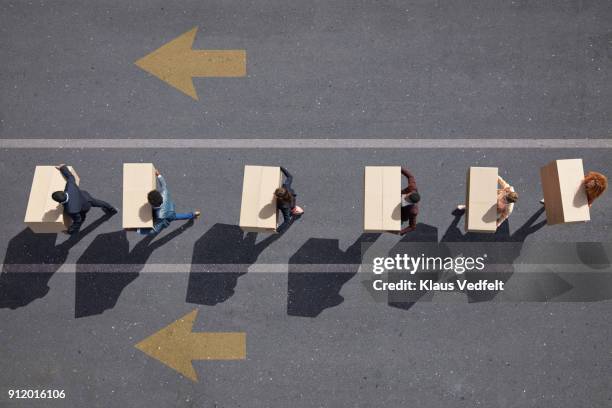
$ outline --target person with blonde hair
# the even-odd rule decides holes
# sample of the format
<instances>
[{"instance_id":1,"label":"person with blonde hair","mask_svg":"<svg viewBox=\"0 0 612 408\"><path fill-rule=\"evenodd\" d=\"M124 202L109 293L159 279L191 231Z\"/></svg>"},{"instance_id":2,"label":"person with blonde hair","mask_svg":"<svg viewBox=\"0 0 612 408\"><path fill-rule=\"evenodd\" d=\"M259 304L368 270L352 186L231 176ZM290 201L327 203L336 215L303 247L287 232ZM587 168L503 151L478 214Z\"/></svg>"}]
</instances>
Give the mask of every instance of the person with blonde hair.
<instances>
[{"instance_id":1,"label":"person with blonde hair","mask_svg":"<svg viewBox=\"0 0 612 408\"><path fill-rule=\"evenodd\" d=\"M501 188L498 188L497 193L497 219L496 226L498 227L505 221L506 221L514 209L514 205L518 199L518 194L513 187L500 176L498 176L498 183ZM457 210L462 211L466 210L466 205L462 204L462 205L457 206Z\"/></svg>"},{"instance_id":2,"label":"person with blonde hair","mask_svg":"<svg viewBox=\"0 0 612 408\"><path fill-rule=\"evenodd\" d=\"M498 215L497 222L497 228L509 217L512 212L514 208L514 203L516 203L518 199L518 194L515 190L513 186L509 185L501 176L498 176L498 183L501 187L497 192L497 211Z\"/></svg>"}]
</instances>

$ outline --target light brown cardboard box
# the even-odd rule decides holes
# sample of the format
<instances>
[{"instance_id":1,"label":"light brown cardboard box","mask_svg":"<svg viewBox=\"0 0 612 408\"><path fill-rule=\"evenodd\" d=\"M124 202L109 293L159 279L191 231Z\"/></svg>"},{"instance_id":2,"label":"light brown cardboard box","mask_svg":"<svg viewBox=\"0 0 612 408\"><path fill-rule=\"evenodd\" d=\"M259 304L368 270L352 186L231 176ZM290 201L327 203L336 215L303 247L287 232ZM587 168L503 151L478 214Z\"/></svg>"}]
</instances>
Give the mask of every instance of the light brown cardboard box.
<instances>
[{"instance_id":1,"label":"light brown cardboard box","mask_svg":"<svg viewBox=\"0 0 612 408\"><path fill-rule=\"evenodd\" d=\"M282 185L282 176L280 167L274 166L258 166L246 165L244 171L243 186L239 227L245 231L252 232L275 232L278 224L277 219L277 214L276 199L273 192Z\"/></svg>"},{"instance_id":2,"label":"light brown cardboard box","mask_svg":"<svg viewBox=\"0 0 612 408\"><path fill-rule=\"evenodd\" d=\"M153 228L153 218L152 209L147 199L148 193L157 188L155 172L155 169L152 163L124 163L123 168L123 197L122 220L123 228Z\"/></svg>"},{"instance_id":3,"label":"light brown cardboard box","mask_svg":"<svg viewBox=\"0 0 612 408\"><path fill-rule=\"evenodd\" d=\"M52 199L51 194L56 191L62 191L65 189L66 181L58 169L53 166L36 166L24 221L34 233L58 233L64 231L70 226L72 222L69 216L63 214L63 206ZM79 177L73 168L69 166L69 169L75 178L77 185L80 183Z\"/></svg>"},{"instance_id":4,"label":"light brown cardboard box","mask_svg":"<svg viewBox=\"0 0 612 408\"><path fill-rule=\"evenodd\" d=\"M402 205L401 190L401 166L365 166L364 225L364 232L376 232L397 231L401 231L401 209Z\"/></svg>"},{"instance_id":5,"label":"light brown cardboard box","mask_svg":"<svg viewBox=\"0 0 612 408\"><path fill-rule=\"evenodd\" d=\"M494 167L470 167L467 176L466 220L465 229L469 232L496 233L497 228L497 201L498 179L498 168Z\"/></svg>"},{"instance_id":6,"label":"light brown cardboard box","mask_svg":"<svg viewBox=\"0 0 612 408\"><path fill-rule=\"evenodd\" d=\"M554 160L540 169L541 182L545 203L545 207L547 219L547 224L551 225L563 223L586 221L590 221L590 215L586 193L583 182L584 176L584 172L582 159Z\"/></svg>"}]
</instances>

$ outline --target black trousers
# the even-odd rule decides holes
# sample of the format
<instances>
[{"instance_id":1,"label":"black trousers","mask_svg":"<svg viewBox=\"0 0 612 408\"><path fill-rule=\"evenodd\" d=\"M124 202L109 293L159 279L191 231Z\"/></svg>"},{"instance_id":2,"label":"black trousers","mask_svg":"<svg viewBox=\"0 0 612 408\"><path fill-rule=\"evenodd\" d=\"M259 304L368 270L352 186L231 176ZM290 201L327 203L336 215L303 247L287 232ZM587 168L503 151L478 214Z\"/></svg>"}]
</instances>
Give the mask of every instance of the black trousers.
<instances>
[{"instance_id":1,"label":"black trousers","mask_svg":"<svg viewBox=\"0 0 612 408\"><path fill-rule=\"evenodd\" d=\"M96 199L92 197L87 201L91 204L91 208L92 207L102 208L105 211L110 211L114 209L114 207L108 203L102 200L100 200ZM88 211L81 211L80 214L82 218L82 222L86 220L85 219Z\"/></svg>"},{"instance_id":2,"label":"black trousers","mask_svg":"<svg viewBox=\"0 0 612 408\"><path fill-rule=\"evenodd\" d=\"M92 207L96 207L105 209L106 210L110 210L114 209L110 204L102 200L99 200L92 197L89 201Z\"/></svg>"}]
</instances>

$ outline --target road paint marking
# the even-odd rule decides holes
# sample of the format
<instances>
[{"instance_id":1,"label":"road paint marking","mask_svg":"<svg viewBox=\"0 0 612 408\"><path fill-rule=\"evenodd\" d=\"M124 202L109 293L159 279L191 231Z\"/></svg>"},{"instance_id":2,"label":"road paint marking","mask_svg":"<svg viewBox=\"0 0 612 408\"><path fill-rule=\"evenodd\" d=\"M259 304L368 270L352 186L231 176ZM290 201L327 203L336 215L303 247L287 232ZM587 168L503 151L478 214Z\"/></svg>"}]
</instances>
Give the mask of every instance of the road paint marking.
<instances>
[{"instance_id":1,"label":"road paint marking","mask_svg":"<svg viewBox=\"0 0 612 408\"><path fill-rule=\"evenodd\" d=\"M371 264L296 264L278 263L276 264L149 264L144 265L138 264L8 264L2 265L2 274L36 274L43 273L54 274L59 273L76 274L101 274L105 273L116 274L132 273L147 274L167 274L210 273L289 273L366 273L371 274ZM607 264L591 264L567 263L563 264L549 263L527 263L521 262L510 264L487 264L488 270L513 269L518 273L536 273L544 268L548 268L557 273L571 273L579 271L584 271L595 274L602 273L608 274L612 273L612 267Z\"/></svg>"},{"instance_id":2,"label":"road paint marking","mask_svg":"<svg viewBox=\"0 0 612 408\"><path fill-rule=\"evenodd\" d=\"M191 312L138 343L134 346L151 357L172 368L196 383L198 378L192 363L193 360L246 360L246 333L238 332L193 332L193 326L198 313L198 308Z\"/></svg>"},{"instance_id":3,"label":"road paint marking","mask_svg":"<svg viewBox=\"0 0 612 408\"><path fill-rule=\"evenodd\" d=\"M174 39L142 58L135 62L138 67L151 74L194 99L198 101L198 96L194 86L192 78L197 77L246 77L246 50L193 50L192 48L198 27L194 28Z\"/></svg>"},{"instance_id":4,"label":"road paint marking","mask_svg":"<svg viewBox=\"0 0 612 408\"><path fill-rule=\"evenodd\" d=\"M428 139L274 139L116 139L92 138L82 139L0 139L0 149L456 149L460 150L471 149L612 149L612 139Z\"/></svg>"}]
</instances>

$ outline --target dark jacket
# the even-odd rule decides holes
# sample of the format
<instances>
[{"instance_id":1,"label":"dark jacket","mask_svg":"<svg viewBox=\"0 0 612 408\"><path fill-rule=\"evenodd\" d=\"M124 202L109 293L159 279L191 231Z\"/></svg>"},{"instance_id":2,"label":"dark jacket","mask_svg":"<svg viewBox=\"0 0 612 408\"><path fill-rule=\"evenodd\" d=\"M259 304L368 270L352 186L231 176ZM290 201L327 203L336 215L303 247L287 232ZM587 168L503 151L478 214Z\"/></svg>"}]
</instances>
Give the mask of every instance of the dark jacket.
<instances>
[{"instance_id":1,"label":"dark jacket","mask_svg":"<svg viewBox=\"0 0 612 408\"><path fill-rule=\"evenodd\" d=\"M65 213L72 219L72 223L67 232L71 234L78 232L85 219L85 215L91 208L92 196L87 192L82 190L77 186L75 178L68 168L68 167L64 165L59 170L66 180L66 185L64 191L68 196L68 201L63 204Z\"/></svg>"},{"instance_id":2,"label":"dark jacket","mask_svg":"<svg viewBox=\"0 0 612 408\"><path fill-rule=\"evenodd\" d=\"M405 234L406 232L414 230L416 227L417 221L417 217L419 212L419 208L418 204L410 204L403 207L401 213L402 222L408 220L409 226L401 230L399 234ZM412 192L418 192L415 178L413 174L408 170L404 168L401 168L401 173L407 178L408 182L408 186L401 191L402 194L408 194Z\"/></svg>"},{"instance_id":3,"label":"dark jacket","mask_svg":"<svg viewBox=\"0 0 612 408\"><path fill-rule=\"evenodd\" d=\"M277 232L281 232L289 226L292 221L292 216L291 211L296 205L296 194L291 185L293 180L293 178L286 168L280 167L285 177L282 187L289 191L293 197L290 203L282 202L277 199L277 209L280 210L283 216L283 223L277 228Z\"/></svg>"},{"instance_id":4,"label":"dark jacket","mask_svg":"<svg viewBox=\"0 0 612 408\"><path fill-rule=\"evenodd\" d=\"M142 235L153 235L157 234L169 226L172 221L176 218L176 205L172 199L165 180L161 174L156 177L156 183L157 189L162 195L163 200L162 205L158 208L153 208L153 228L141 228L136 231Z\"/></svg>"}]
</instances>

